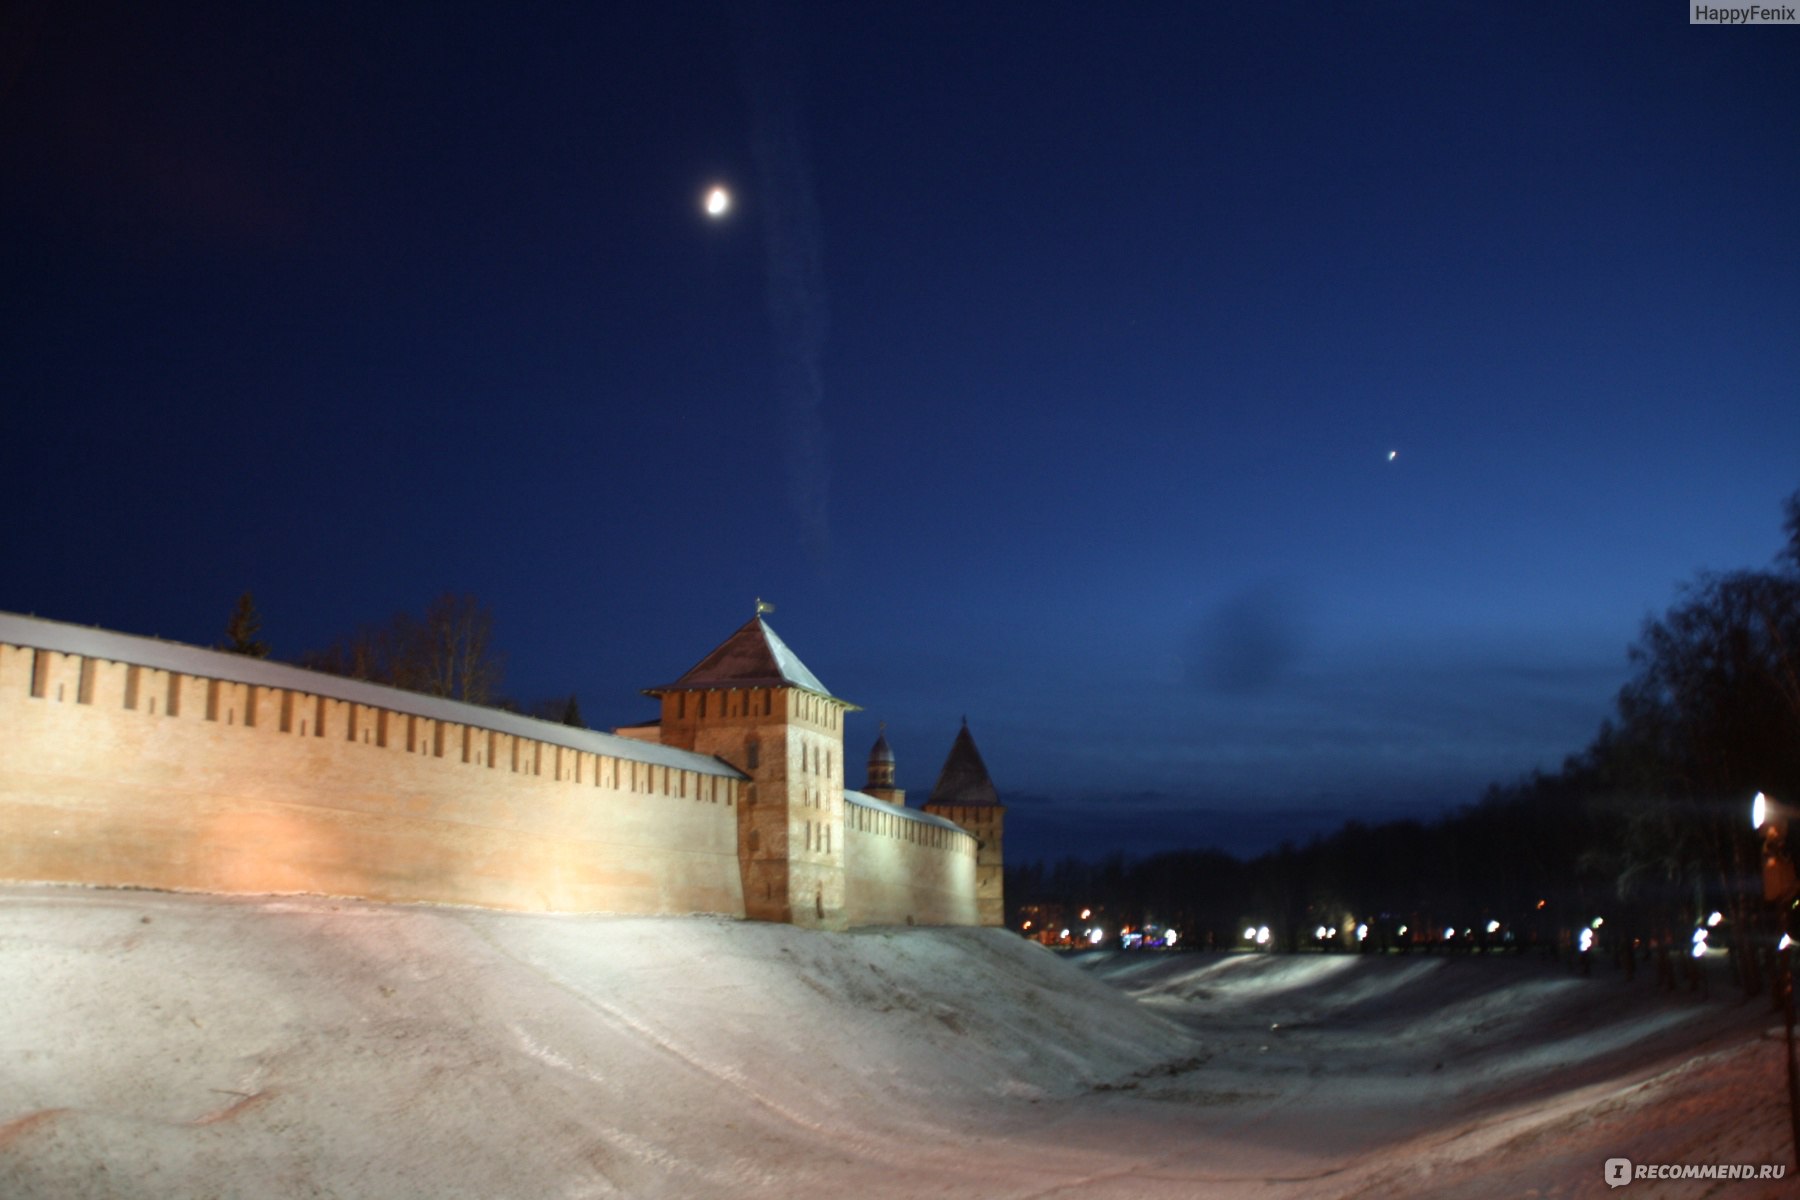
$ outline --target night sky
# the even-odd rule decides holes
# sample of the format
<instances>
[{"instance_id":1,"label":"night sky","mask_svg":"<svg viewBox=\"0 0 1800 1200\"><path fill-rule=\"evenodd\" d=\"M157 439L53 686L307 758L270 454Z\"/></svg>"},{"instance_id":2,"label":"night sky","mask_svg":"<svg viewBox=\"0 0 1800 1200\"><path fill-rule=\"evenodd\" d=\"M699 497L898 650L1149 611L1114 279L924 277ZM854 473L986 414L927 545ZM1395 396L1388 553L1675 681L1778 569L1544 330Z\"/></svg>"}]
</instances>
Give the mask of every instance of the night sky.
<instances>
[{"instance_id":1,"label":"night sky","mask_svg":"<svg viewBox=\"0 0 1800 1200\"><path fill-rule=\"evenodd\" d=\"M1584 746L1610 708L1636 628L1698 570L1766 565L1780 544L1780 500L1800 486L1800 28L1689 26L1683 3L921 3L805 5L21 4L0 14L1 608L210 645L247 588L281 657L455 589L492 605L510 693L526 702L573 690L597 728L652 716L638 689L671 681L770 599L772 625L834 692L861 706L846 737L855 764L886 720L902 783L923 799L965 713L1009 805L1009 858L1217 844L1242 853L1364 819L1439 813ZM737 196L724 220L700 207L715 182Z\"/></svg>"}]
</instances>

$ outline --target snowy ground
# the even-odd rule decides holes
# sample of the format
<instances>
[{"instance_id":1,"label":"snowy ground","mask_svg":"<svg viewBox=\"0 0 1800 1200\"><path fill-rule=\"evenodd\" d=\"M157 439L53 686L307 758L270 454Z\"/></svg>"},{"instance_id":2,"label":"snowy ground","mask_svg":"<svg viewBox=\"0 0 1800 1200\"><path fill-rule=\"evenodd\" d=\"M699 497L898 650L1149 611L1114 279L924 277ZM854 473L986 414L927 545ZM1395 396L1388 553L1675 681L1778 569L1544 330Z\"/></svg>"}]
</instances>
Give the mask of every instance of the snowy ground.
<instances>
[{"instance_id":1,"label":"snowy ground","mask_svg":"<svg viewBox=\"0 0 1800 1200\"><path fill-rule=\"evenodd\" d=\"M1550 965L1518 960L1117 954L1069 962L999 931L905 929L834 935L710 919L548 917L306 899L220 899L141 892L0 888L0 1197L810 1197L1001 1197L1772 1196L1797 1194L1793 1182L1641 1182L1614 1194L1601 1181L1607 1157L1653 1162L1789 1162L1779 1032L1764 1003L1658 996L1646 980L1576 979Z\"/></svg>"}]
</instances>

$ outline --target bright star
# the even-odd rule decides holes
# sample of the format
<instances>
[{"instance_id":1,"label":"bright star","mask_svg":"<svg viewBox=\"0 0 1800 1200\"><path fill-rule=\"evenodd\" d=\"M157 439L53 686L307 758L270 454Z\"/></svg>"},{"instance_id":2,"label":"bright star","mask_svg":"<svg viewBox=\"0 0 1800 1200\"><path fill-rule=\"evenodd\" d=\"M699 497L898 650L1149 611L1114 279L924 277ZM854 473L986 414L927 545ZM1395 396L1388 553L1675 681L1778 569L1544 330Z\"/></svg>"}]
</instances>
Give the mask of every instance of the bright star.
<instances>
[{"instance_id":1,"label":"bright star","mask_svg":"<svg viewBox=\"0 0 1800 1200\"><path fill-rule=\"evenodd\" d=\"M704 205L705 212L710 216L716 219L722 217L729 210L732 198L728 190L722 186L713 186L705 196Z\"/></svg>"}]
</instances>

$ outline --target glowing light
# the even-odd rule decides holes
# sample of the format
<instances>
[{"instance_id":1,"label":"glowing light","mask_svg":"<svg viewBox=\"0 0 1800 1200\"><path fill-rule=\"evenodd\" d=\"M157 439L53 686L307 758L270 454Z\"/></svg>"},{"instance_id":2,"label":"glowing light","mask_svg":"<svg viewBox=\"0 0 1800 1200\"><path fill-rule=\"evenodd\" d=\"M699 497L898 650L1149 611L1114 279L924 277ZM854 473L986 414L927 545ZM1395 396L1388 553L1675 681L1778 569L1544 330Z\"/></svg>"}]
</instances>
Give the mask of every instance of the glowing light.
<instances>
[{"instance_id":1,"label":"glowing light","mask_svg":"<svg viewBox=\"0 0 1800 1200\"><path fill-rule=\"evenodd\" d=\"M1387 460L1391 462L1396 460L1398 452L1397 450L1390 450L1387 455Z\"/></svg>"},{"instance_id":2,"label":"glowing light","mask_svg":"<svg viewBox=\"0 0 1800 1200\"><path fill-rule=\"evenodd\" d=\"M1403 924L1399 926L1397 932L1399 936L1405 936L1408 932L1408 926Z\"/></svg>"},{"instance_id":3,"label":"glowing light","mask_svg":"<svg viewBox=\"0 0 1800 1200\"><path fill-rule=\"evenodd\" d=\"M1794 944L1793 940L1788 934L1784 933L1777 946L1777 951L1784 951L1790 948Z\"/></svg>"},{"instance_id":4,"label":"glowing light","mask_svg":"<svg viewBox=\"0 0 1800 1200\"><path fill-rule=\"evenodd\" d=\"M1103 930L1096 928L1089 931L1088 939L1090 944L1097 945L1101 943L1104 939L1104 935Z\"/></svg>"},{"instance_id":5,"label":"glowing light","mask_svg":"<svg viewBox=\"0 0 1800 1200\"><path fill-rule=\"evenodd\" d=\"M1587 952L1592 948L1594 941L1594 931L1590 928L1584 928L1580 933L1578 945L1581 952Z\"/></svg>"},{"instance_id":6,"label":"glowing light","mask_svg":"<svg viewBox=\"0 0 1800 1200\"><path fill-rule=\"evenodd\" d=\"M1490 934L1497 933L1501 926L1499 920L1490 920L1486 926L1486 932Z\"/></svg>"},{"instance_id":7,"label":"glowing light","mask_svg":"<svg viewBox=\"0 0 1800 1200\"><path fill-rule=\"evenodd\" d=\"M1760 830L1766 822L1767 814L1767 799L1764 793L1759 791L1753 798L1751 819L1753 829Z\"/></svg>"},{"instance_id":8,"label":"glowing light","mask_svg":"<svg viewBox=\"0 0 1800 1200\"><path fill-rule=\"evenodd\" d=\"M1706 953L1708 948L1704 938L1696 939L1692 948L1692 957L1697 959L1703 957Z\"/></svg>"},{"instance_id":9,"label":"glowing light","mask_svg":"<svg viewBox=\"0 0 1800 1200\"><path fill-rule=\"evenodd\" d=\"M1456 932L1453 927L1446 927L1443 933L1443 937L1446 939L1454 939Z\"/></svg>"},{"instance_id":10,"label":"glowing light","mask_svg":"<svg viewBox=\"0 0 1800 1200\"><path fill-rule=\"evenodd\" d=\"M1256 939L1257 944L1262 945L1267 944L1270 938L1270 932L1268 926L1262 926L1257 929L1256 934Z\"/></svg>"},{"instance_id":11,"label":"glowing light","mask_svg":"<svg viewBox=\"0 0 1800 1200\"><path fill-rule=\"evenodd\" d=\"M1703 928L1695 930L1692 936L1691 941L1695 943L1700 943L1705 941L1708 936L1708 930Z\"/></svg>"},{"instance_id":12,"label":"glowing light","mask_svg":"<svg viewBox=\"0 0 1800 1200\"><path fill-rule=\"evenodd\" d=\"M1707 919L1706 924L1708 928L1715 928L1722 922L1722 914L1718 911L1713 911Z\"/></svg>"},{"instance_id":13,"label":"glowing light","mask_svg":"<svg viewBox=\"0 0 1800 1200\"><path fill-rule=\"evenodd\" d=\"M1091 909L1085 908L1081 911L1080 915L1083 920L1088 919L1091 915Z\"/></svg>"},{"instance_id":14,"label":"glowing light","mask_svg":"<svg viewBox=\"0 0 1800 1200\"><path fill-rule=\"evenodd\" d=\"M1245 940L1250 941L1256 941L1257 931L1255 926L1245 928L1244 935Z\"/></svg>"},{"instance_id":15,"label":"glowing light","mask_svg":"<svg viewBox=\"0 0 1800 1200\"><path fill-rule=\"evenodd\" d=\"M1591 923L1590 929L1598 930L1604 923L1604 918L1600 917L1595 917Z\"/></svg>"},{"instance_id":16,"label":"glowing light","mask_svg":"<svg viewBox=\"0 0 1800 1200\"><path fill-rule=\"evenodd\" d=\"M723 216L730 210L732 198L728 190L722 186L714 186L707 193L704 200L704 209L707 214L715 219Z\"/></svg>"},{"instance_id":17,"label":"glowing light","mask_svg":"<svg viewBox=\"0 0 1800 1200\"><path fill-rule=\"evenodd\" d=\"M1071 929L1065 928L1060 931L1059 940L1069 940L1071 936Z\"/></svg>"},{"instance_id":18,"label":"glowing light","mask_svg":"<svg viewBox=\"0 0 1800 1200\"><path fill-rule=\"evenodd\" d=\"M1357 926L1356 931L1356 936L1358 941L1366 940L1368 933L1368 927L1365 922Z\"/></svg>"},{"instance_id":19,"label":"glowing light","mask_svg":"<svg viewBox=\"0 0 1800 1200\"><path fill-rule=\"evenodd\" d=\"M1178 933L1173 929L1165 930L1164 939L1164 946L1174 946L1178 939Z\"/></svg>"},{"instance_id":20,"label":"glowing light","mask_svg":"<svg viewBox=\"0 0 1800 1200\"><path fill-rule=\"evenodd\" d=\"M1541 899L1536 903L1536 908L1539 910L1545 909L1547 901L1545 899Z\"/></svg>"},{"instance_id":21,"label":"glowing light","mask_svg":"<svg viewBox=\"0 0 1800 1200\"><path fill-rule=\"evenodd\" d=\"M1327 935L1327 930L1325 926L1321 925L1315 929L1315 938L1319 940L1324 940Z\"/></svg>"}]
</instances>

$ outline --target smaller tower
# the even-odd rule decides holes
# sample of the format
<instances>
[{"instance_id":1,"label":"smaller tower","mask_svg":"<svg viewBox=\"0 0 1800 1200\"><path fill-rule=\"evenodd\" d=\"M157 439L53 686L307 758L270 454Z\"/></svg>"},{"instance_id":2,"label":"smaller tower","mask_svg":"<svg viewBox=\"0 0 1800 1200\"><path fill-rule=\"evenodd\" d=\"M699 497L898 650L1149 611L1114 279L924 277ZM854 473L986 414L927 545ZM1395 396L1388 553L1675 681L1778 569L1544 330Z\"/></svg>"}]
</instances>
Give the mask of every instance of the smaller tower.
<instances>
[{"instance_id":1,"label":"smaller tower","mask_svg":"<svg viewBox=\"0 0 1800 1200\"><path fill-rule=\"evenodd\" d=\"M1003 888L1003 852L1004 808L969 730L966 716L924 810L951 820L976 837L978 845L976 877L979 924L999 927L1005 923Z\"/></svg>"},{"instance_id":2,"label":"smaller tower","mask_svg":"<svg viewBox=\"0 0 1800 1200\"><path fill-rule=\"evenodd\" d=\"M895 757L885 738L885 721L881 726L877 740L870 752L867 765L867 781L863 789L864 793L882 801L898 806L905 806L905 791L895 786Z\"/></svg>"}]
</instances>

